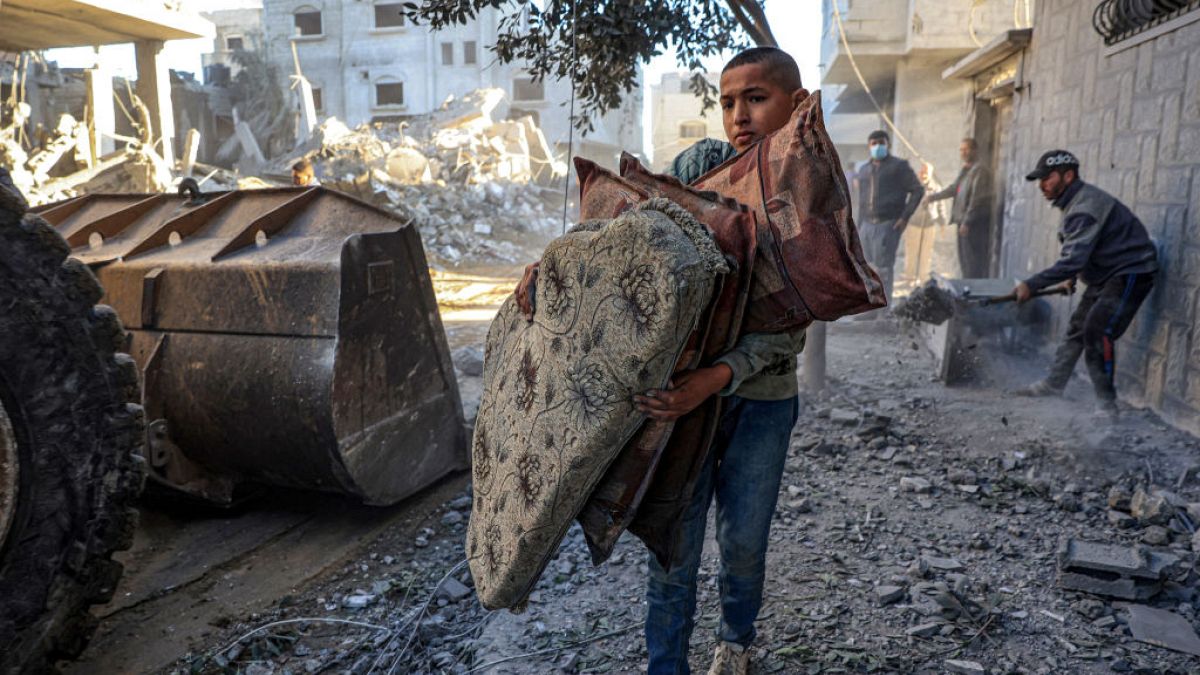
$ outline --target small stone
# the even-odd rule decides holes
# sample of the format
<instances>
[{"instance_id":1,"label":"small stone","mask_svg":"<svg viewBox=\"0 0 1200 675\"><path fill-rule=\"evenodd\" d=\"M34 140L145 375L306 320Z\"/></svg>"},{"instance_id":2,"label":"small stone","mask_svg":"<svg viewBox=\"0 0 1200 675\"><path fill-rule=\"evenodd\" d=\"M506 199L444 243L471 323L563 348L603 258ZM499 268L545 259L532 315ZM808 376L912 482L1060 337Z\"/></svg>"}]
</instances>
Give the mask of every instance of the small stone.
<instances>
[{"instance_id":1,"label":"small stone","mask_svg":"<svg viewBox=\"0 0 1200 675\"><path fill-rule=\"evenodd\" d=\"M975 471L968 469L951 469L947 474L947 481L952 484L959 485L978 485L978 477Z\"/></svg>"},{"instance_id":2,"label":"small stone","mask_svg":"<svg viewBox=\"0 0 1200 675\"><path fill-rule=\"evenodd\" d=\"M395 561L395 557L388 555L382 558L383 565L392 565Z\"/></svg>"},{"instance_id":3,"label":"small stone","mask_svg":"<svg viewBox=\"0 0 1200 675\"><path fill-rule=\"evenodd\" d=\"M929 494L932 490L932 484L926 479L919 477L907 476L900 479L900 490L904 492L911 492L919 494Z\"/></svg>"},{"instance_id":4,"label":"small stone","mask_svg":"<svg viewBox=\"0 0 1200 675\"><path fill-rule=\"evenodd\" d=\"M471 495L467 494L465 495L461 495L447 504L447 508L452 510L463 511L471 509L473 502Z\"/></svg>"},{"instance_id":5,"label":"small stone","mask_svg":"<svg viewBox=\"0 0 1200 675\"><path fill-rule=\"evenodd\" d=\"M1148 493L1140 489L1132 496L1130 504L1130 511L1133 516L1144 523L1157 524L1163 524L1170 518L1172 509L1165 494L1161 492Z\"/></svg>"},{"instance_id":6,"label":"small stone","mask_svg":"<svg viewBox=\"0 0 1200 675\"><path fill-rule=\"evenodd\" d=\"M895 456L898 450L895 446L888 446L880 450L876 455L877 458L883 461L891 461Z\"/></svg>"},{"instance_id":7,"label":"small stone","mask_svg":"<svg viewBox=\"0 0 1200 675\"><path fill-rule=\"evenodd\" d=\"M1144 543L1155 546L1160 546L1167 545L1170 541L1170 532L1164 527L1157 525L1152 525L1143 531L1141 539Z\"/></svg>"},{"instance_id":8,"label":"small stone","mask_svg":"<svg viewBox=\"0 0 1200 675\"><path fill-rule=\"evenodd\" d=\"M876 586L874 592L877 600L882 607L896 602L903 598L906 592L903 587L891 585Z\"/></svg>"},{"instance_id":9,"label":"small stone","mask_svg":"<svg viewBox=\"0 0 1200 675\"><path fill-rule=\"evenodd\" d=\"M906 630L907 635L915 637L930 637L941 631L942 624L939 622L932 622L915 625Z\"/></svg>"},{"instance_id":10,"label":"small stone","mask_svg":"<svg viewBox=\"0 0 1200 675\"><path fill-rule=\"evenodd\" d=\"M1131 494L1117 485L1110 488L1107 497L1107 503L1109 508L1114 510L1128 512L1130 509Z\"/></svg>"},{"instance_id":11,"label":"small stone","mask_svg":"<svg viewBox=\"0 0 1200 675\"><path fill-rule=\"evenodd\" d=\"M951 572L957 572L965 569L965 565L953 558L947 558L926 556L925 558L930 568Z\"/></svg>"},{"instance_id":12,"label":"small stone","mask_svg":"<svg viewBox=\"0 0 1200 675\"><path fill-rule=\"evenodd\" d=\"M367 607L376 600L376 596L368 594L353 594L345 597L342 601L342 606L351 609L361 609Z\"/></svg>"},{"instance_id":13,"label":"small stone","mask_svg":"<svg viewBox=\"0 0 1200 675\"><path fill-rule=\"evenodd\" d=\"M469 596L472 592L472 590L451 576L445 580L439 588L437 594L453 602L457 602Z\"/></svg>"},{"instance_id":14,"label":"small stone","mask_svg":"<svg viewBox=\"0 0 1200 675\"><path fill-rule=\"evenodd\" d=\"M423 535L418 535L414 540L414 546L417 548L423 548L428 547L429 543L427 536Z\"/></svg>"},{"instance_id":15,"label":"small stone","mask_svg":"<svg viewBox=\"0 0 1200 675\"><path fill-rule=\"evenodd\" d=\"M965 660L949 659L944 662L948 672L957 673L965 675L982 675L986 673L984 666L977 662Z\"/></svg>"},{"instance_id":16,"label":"small stone","mask_svg":"<svg viewBox=\"0 0 1200 675\"><path fill-rule=\"evenodd\" d=\"M463 523L464 517L459 511L451 510L444 514L441 520L442 524L449 526Z\"/></svg>"},{"instance_id":17,"label":"small stone","mask_svg":"<svg viewBox=\"0 0 1200 675\"><path fill-rule=\"evenodd\" d=\"M810 499L806 497L800 499L789 501L786 505L797 513L800 514L804 514L811 513L814 508Z\"/></svg>"},{"instance_id":18,"label":"small stone","mask_svg":"<svg viewBox=\"0 0 1200 675\"><path fill-rule=\"evenodd\" d=\"M1126 529L1134 527L1137 523L1137 519L1125 512L1111 509L1107 511L1107 517L1110 524L1121 529Z\"/></svg>"},{"instance_id":19,"label":"small stone","mask_svg":"<svg viewBox=\"0 0 1200 675\"><path fill-rule=\"evenodd\" d=\"M463 375L474 377L478 377L482 375L483 371L483 352L481 348L476 346L466 346L452 351L452 360L454 364Z\"/></svg>"},{"instance_id":20,"label":"small stone","mask_svg":"<svg viewBox=\"0 0 1200 675\"><path fill-rule=\"evenodd\" d=\"M787 488L788 495L792 497L796 497L802 494L803 490L799 487L795 485L788 485Z\"/></svg>"},{"instance_id":21,"label":"small stone","mask_svg":"<svg viewBox=\"0 0 1200 675\"><path fill-rule=\"evenodd\" d=\"M832 422L846 426L851 426L858 423L860 416L858 412L846 409L838 408L834 408L829 411L829 418Z\"/></svg>"},{"instance_id":22,"label":"small stone","mask_svg":"<svg viewBox=\"0 0 1200 675\"><path fill-rule=\"evenodd\" d=\"M1100 617L1091 622L1091 626L1101 629L1108 629L1116 625L1117 621L1115 617L1111 615Z\"/></svg>"},{"instance_id":23,"label":"small stone","mask_svg":"<svg viewBox=\"0 0 1200 675\"><path fill-rule=\"evenodd\" d=\"M455 656L449 652L443 651L433 655L432 659L435 665L439 668L446 668L453 664L457 660Z\"/></svg>"}]
</instances>

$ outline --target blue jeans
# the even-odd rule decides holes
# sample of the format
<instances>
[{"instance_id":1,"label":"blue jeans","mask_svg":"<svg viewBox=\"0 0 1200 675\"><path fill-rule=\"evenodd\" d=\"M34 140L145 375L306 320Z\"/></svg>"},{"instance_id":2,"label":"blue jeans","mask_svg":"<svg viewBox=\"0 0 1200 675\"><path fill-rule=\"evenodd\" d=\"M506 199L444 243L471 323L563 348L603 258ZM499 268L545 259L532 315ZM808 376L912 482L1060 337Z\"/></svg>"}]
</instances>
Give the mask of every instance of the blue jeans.
<instances>
[{"instance_id":1,"label":"blue jeans","mask_svg":"<svg viewBox=\"0 0 1200 675\"><path fill-rule=\"evenodd\" d=\"M669 569L663 569L654 556L649 555L648 610L645 629L649 656L648 675L688 675L688 647L694 624L697 573L704 541L709 505L716 496L716 537L720 553L720 584L721 620L718 630L718 639L748 647L755 638L754 624L762 605L768 538L792 430L798 416L798 398L775 401L759 401L730 396L726 404L709 457L697 481L694 496L683 521L680 540Z\"/></svg>"}]
</instances>

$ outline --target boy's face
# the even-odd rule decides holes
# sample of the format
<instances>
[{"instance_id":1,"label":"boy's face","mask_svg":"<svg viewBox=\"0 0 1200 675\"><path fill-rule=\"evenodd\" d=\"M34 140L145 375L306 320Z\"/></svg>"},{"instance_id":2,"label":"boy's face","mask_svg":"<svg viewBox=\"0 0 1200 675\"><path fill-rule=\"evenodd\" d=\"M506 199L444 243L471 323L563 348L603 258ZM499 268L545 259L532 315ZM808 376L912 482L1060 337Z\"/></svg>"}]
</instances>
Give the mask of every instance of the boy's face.
<instances>
[{"instance_id":1,"label":"boy's face","mask_svg":"<svg viewBox=\"0 0 1200 675\"><path fill-rule=\"evenodd\" d=\"M755 63L732 68L722 74L720 81L720 102L723 113L723 126L728 140L739 153L759 140L783 127L789 120L796 106L808 96L808 92L803 88L788 92L770 72L767 64Z\"/></svg>"}]
</instances>

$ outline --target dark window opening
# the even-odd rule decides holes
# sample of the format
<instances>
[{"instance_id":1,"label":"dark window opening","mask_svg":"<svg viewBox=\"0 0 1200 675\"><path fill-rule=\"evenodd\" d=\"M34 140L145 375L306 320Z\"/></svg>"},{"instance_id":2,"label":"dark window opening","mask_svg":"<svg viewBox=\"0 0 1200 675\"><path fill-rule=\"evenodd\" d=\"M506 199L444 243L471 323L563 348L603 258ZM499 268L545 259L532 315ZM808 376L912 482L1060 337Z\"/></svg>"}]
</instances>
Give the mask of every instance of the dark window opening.
<instances>
[{"instance_id":1,"label":"dark window opening","mask_svg":"<svg viewBox=\"0 0 1200 675\"><path fill-rule=\"evenodd\" d=\"M466 65L473 65L477 63L477 43L474 41L465 41L463 44L463 51L464 55L463 62Z\"/></svg>"},{"instance_id":2,"label":"dark window opening","mask_svg":"<svg viewBox=\"0 0 1200 675\"><path fill-rule=\"evenodd\" d=\"M322 94L322 89L313 87L312 90L312 96L315 110L319 112L324 110Z\"/></svg>"},{"instance_id":3,"label":"dark window opening","mask_svg":"<svg viewBox=\"0 0 1200 675\"><path fill-rule=\"evenodd\" d=\"M302 36L310 36L323 35L321 11L304 11L294 14L294 23L297 33Z\"/></svg>"},{"instance_id":4,"label":"dark window opening","mask_svg":"<svg viewBox=\"0 0 1200 675\"><path fill-rule=\"evenodd\" d=\"M376 93L376 104L379 106L399 106L404 105L404 92L403 83L378 83L375 85Z\"/></svg>"},{"instance_id":5,"label":"dark window opening","mask_svg":"<svg viewBox=\"0 0 1200 675\"><path fill-rule=\"evenodd\" d=\"M443 65L453 65L454 61L454 46L452 42L441 42L442 62Z\"/></svg>"},{"instance_id":6,"label":"dark window opening","mask_svg":"<svg viewBox=\"0 0 1200 675\"><path fill-rule=\"evenodd\" d=\"M399 3L390 3L386 4L379 4L374 6L375 28L386 28L401 27L405 25L405 16L401 13L404 7Z\"/></svg>"},{"instance_id":7,"label":"dark window opening","mask_svg":"<svg viewBox=\"0 0 1200 675\"><path fill-rule=\"evenodd\" d=\"M226 38L226 47L228 51L239 51L244 50L244 38L241 36L230 36Z\"/></svg>"}]
</instances>

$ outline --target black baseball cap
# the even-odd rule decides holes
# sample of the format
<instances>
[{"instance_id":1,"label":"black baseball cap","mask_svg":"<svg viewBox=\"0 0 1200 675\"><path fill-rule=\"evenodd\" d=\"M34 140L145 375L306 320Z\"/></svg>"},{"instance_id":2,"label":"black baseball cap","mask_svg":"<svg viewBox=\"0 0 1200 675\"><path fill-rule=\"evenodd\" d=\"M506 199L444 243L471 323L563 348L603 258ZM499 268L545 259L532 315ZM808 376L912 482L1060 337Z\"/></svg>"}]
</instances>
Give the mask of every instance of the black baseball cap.
<instances>
[{"instance_id":1,"label":"black baseball cap","mask_svg":"<svg viewBox=\"0 0 1200 675\"><path fill-rule=\"evenodd\" d=\"M1080 163L1076 156L1065 150L1051 150L1040 157L1034 169L1026 175L1026 180L1031 181L1040 180L1055 170L1070 169L1078 171Z\"/></svg>"}]
</instances>

